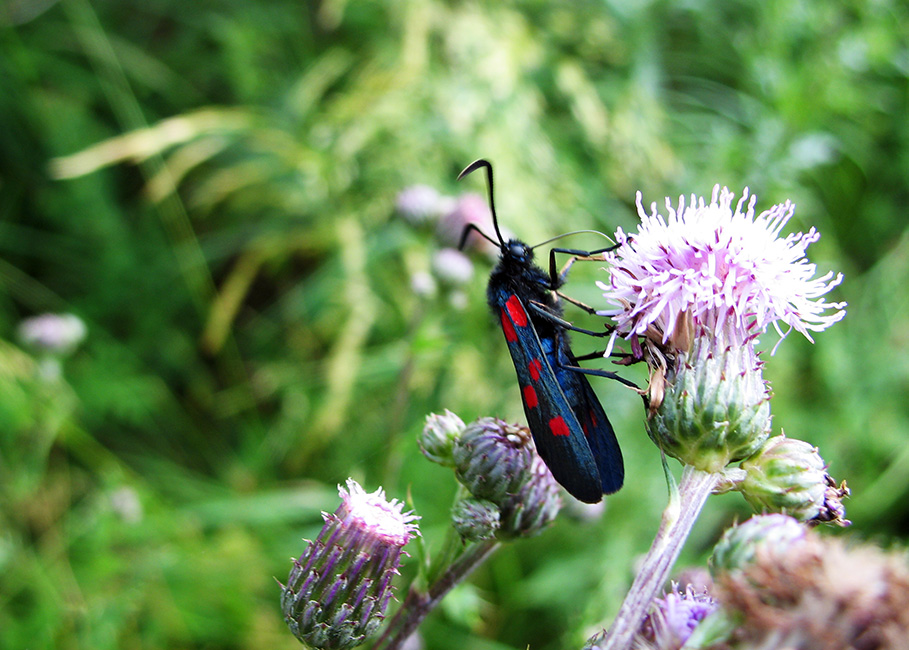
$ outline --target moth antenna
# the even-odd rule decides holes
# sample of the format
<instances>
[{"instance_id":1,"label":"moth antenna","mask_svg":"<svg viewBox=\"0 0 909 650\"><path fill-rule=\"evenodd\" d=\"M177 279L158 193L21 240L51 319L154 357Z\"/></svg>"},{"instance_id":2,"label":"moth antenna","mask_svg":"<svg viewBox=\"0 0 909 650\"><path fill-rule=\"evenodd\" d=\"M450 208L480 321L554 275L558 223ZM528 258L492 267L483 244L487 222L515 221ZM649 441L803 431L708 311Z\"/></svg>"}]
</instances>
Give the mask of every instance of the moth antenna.
<instances>
[{"instance_id":1,"label":"moth antenna","mask_svg":"<svg viewBox=\"0 0 909 650\"><path fill-rule=\"evenodd\" d=\"M501 244L497 242L486 234L474 223L470 223L465 226L459 243L458 250L463 250L469 235L473 230L479 235L490 242L494 245L501 247Z\"/></svg>"},{"instance_id":2,"label":"moth antenna","mask_svg":"<svg viewBox=\"0 0 909 650\"><path fill-rule=\"evenodd\" d=\"M599 235L606 239L615 245L615 241L610 237L604 233L594 230L577 230L553 237L537 244L532 247L533 249L553 242L563 238L579 234L594 234Z\"/></svg>"},{"instance_id":3,"label":"moth antenna","mask_svg":"<svg viewBox=\"0 0 909 650\"><path fill-rule=\"evenodd\" d=\"M482 167L486 167L488 190L489 205L492 216L494 229L499 241L498 244L501 248L505 246L505 242L499 229L494 203L494 195L493 172L491 163L484 159L478 159L466 167L458 176L457 180L461 180L464 177ZM491 242L491 238L487 237Z\"/></svg>"}]
</instances>

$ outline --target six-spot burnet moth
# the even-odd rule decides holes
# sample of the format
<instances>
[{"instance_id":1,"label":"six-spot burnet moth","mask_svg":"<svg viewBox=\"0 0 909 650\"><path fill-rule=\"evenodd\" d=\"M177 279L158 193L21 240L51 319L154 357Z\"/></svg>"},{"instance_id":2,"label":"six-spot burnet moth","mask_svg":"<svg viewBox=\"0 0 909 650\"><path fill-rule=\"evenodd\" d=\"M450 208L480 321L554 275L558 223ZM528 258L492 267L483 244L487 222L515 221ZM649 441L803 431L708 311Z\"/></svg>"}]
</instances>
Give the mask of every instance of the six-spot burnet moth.
<instances>
[{"instance_id":1,"label":"six-spot burnet moth","mask_svg":"<svg viewBox=\"0 0 909 650\"><path fill-rule=\"evenodd\" d=\"M603 494L615 493L623 485L624 469L621 452L613 429L585 375L592 374L613 377L624 383L630 383L607 371L580 368L569 346L568 329L596 335L602 334L573 327L563 319L558 290L564 282L567 269L558 274L555 265L555 252L586 256L604 251L585 252L568 249L551 249L549 274L533 263L533 248L518 239L503 240L494 207L492 165L480 158L461 172L458 180L480 168L486 169L490 209L498 242L485 234L473 223L465 227L461 240L461 248L472 230L499 247L500 258L489 279L486 297L495 317L499 319L517 374L526 418L538 451L556 479L575 498L588 503L600 502Z\"/></svg>"}]
</instances>

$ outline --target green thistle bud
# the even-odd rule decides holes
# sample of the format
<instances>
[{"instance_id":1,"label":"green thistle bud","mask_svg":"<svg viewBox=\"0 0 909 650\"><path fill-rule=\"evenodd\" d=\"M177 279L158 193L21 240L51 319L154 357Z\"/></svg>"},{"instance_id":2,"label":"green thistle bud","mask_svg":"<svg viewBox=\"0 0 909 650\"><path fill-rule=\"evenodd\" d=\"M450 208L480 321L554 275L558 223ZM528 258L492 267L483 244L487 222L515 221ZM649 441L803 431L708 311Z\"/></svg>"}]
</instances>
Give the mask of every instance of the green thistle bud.
<instances>
[{"instance_id":1,"label":"green thistle bud","mask_svg":"<svg viewBox=\"0 0 909 650\"><path fill-rule=\"evenodd\" d=\"M388 602L392 596L392 579L397 572L404 545L418 532L414 514L402 512L403 504L395 500L387 501L382 489L368 495L354 480L348 479L347 490L339 488L342 503L334 514L323 513L325 524L318 537L294 563L286 586L282 585L281 603L285 621L296 638L313 649L344 650L359 645L375 632L383 619Z\"/></svg>"},{"instance_id":2,"label":"green thistle bud","mask_svg":"<svg viewBox=\"0 0 909 650\"><path fill-rule=\"evenodd\" d=\"M425 425L418 440L422 453L430 460L444 466L454 467L453 449L454 443L464 430L466 426L457 415L446 409L442 415L433 413L427 416Z\"/></svg>"},{"instance_id":3,"label":"green thistle bud","mask_svg":"<svg viewBox=\"0 0 909 650\"><path fill-rule=\"evenodd\" d=\"M746 474L736 487L756 511L784 512L803 522L817 520L845 522L841 517L844 513L836 485L826 472L826 464L819 454L817 448L803 441L779 435L768 439L755 454L744 461L741 466Z\"/></svg>"},{"instance_id":4,"label":"green thistle bud","mask_svg":"<svg viewBox=\"0 0 909 650\"><path fill-rule=\"evenodd\" d=\"M468 497L455 503L452 513L452 523L457 531L465 541L476 541L493 538L500 526L500 514L499 507L491 501Z\"/></svg>"},{"instance_id":5,"label":"green thistle bud","mask_svg":"<svg viewBox=\"0 0 909 650\"><path fill-rule=\"evenodd\" d=\"M718 351L713 349L707 337L700 337L689 354L680 355L678 370L667 379L663 400L648 422L648 433L655 443L669 455L702 471L717 473L730 463L751 456L769 435L770 423L769 399L761 371L762 366L750 345Z\"/></svg>"},{"instance_id":6,"label":"green thistle bud","mask_svg":"<svg viewBox=\"0 0 909 650\"><path fill-rule=\"evenodd\" d=\"M539 456L534 454L531 465L526 471L525 479L517 492L506 499L502 506L502 521L498 536L504 539L516 537L528 537L538 534L555 519L562 505L559 486L548 468Z\"/></svg>"},{"instance_id":7,"label":"green thistle bud","mask_svg":"<svg viewBox=\"0 0 909 650\"><path fill-rule=\"evenodd\" d=\"M794 518L780 514L757 515L742 523L727 530L717 544L709 561L711 573L715 577L720 573L743 568L753 563L758 553L784 553L791 547L804 541L808 533L807 529Z\"/></svg>"},{"instance_id":8,"label":"green thistle bud","mask_svg":"<svg viewBox=\"0 0 909 650\"><path fill-rule=\"evenodd\" d=\"M460 437L454 442L453 455L457 478L476 498L489 500L500 505L511 495L516 494L527 479L527 473L534 456L534 449L529 431L526 427L520 427L495 418L482 418L468 425Z\"/></svg>"}]
</instances>

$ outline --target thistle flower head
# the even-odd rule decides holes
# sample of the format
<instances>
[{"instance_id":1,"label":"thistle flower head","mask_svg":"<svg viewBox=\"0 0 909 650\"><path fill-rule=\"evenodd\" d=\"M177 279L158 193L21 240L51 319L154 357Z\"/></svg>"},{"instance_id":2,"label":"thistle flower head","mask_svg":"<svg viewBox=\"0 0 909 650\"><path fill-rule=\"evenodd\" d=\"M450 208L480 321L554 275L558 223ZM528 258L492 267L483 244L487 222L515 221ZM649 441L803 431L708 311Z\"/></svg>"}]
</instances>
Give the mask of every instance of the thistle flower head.
<instances>
[{"instance_id":1,"label":"thistle flower head","mask_svg":"<svg viewBox=\"0 0 909 650\"><path fill-rule=\"evenodd\" d=\"M746 500L758 511L783 512L803 522L814 524L824 522L833 522L842 526L848 525L841 499L849 493L844 483L839 486L826 472L826 464L815 447L806 442L780 435L768 439L755 454L745 460L740 467L745 471L742 479L734 488L741 491Z\"/></svg>"},{"instance_id":2,"label":"thistle flower head","mask_svg":"<svg viewBox=\"0 0 909 650\"><path fill-rule=\"evenodd\" d=\"M528 429L494 418L481 418L469 424L454 443L453 456L457 478L474 497L488 500L500 505L511 495L517 494L522 485L526 482L535 453L532 438Z\"/></svg>"},{"instance_id":3,"label":"thistle flower head","mask_svg":"<svg viewBox=\"0 0 909 650\"><path fill-rule=\"evenodd\" d=\"M753 563L736 571L719 573L714 592L723 611L737 622L731 639L733 647L744 650L776 648L871 648L890 649L905 648L909 633L909 569L904 552L886 553L872 546L847 545L841 540L810 534L803 542L790 548L784 554L759 554Z\"/></svg>"},{"instance_id":4,"label":"thistle flower head","mask_svg":"<svg viewBox=\"0 0 909 650\"><path fill-rule=\"evenodd\" d=\"M476 541L493 538L500 526L501 512L498 505L488 500L467 497L456 502L452 510L452 524L463 540L468 541Z\"/></svg>"},{"instance_id":5,"label":"thistle flower head","mask_svg":"<svg viewBox=\"0 0 909 650\"><path fill-rule=\"evenodd\" d=\"M762 555L775 556L782 556L798 545L804 542L808 535L808 529L790 516L779 514L757 515L740 524L727 529L717 544L709 561L710 570L714 577L721 572L728 572L745 568L754 562L757 557Z\"/></svg>"},{"instance_id":6,"label":"thistle flower head","mask_svg":"<svg viewBox=\"0 0 909 650\"><path fill-rule=\"evenodd\" d=\"M528 537L538 534L556 518L562 506L559 486L541 457L534 453L531 463L517 491L513 494L508 495L501 505L501 523L497 534L499 538L506 539L517 537Z\"/></svg>"},{"instance_id":7,"label":"thistle flower head","mask_svg":"<svg viewBox=\"0 0 909 650\"><path fill-rule=\"evenodd\" d=\"M321 649L347 649L359 645L379 627L392 593L391 580L396 575L404 545L418 533L415 514L403 512L403 504L395 499L388 501L382 489L367 494L354 480L348 479L346 489L338 487L342 502L334 514L323 513L325 524L318 537L294 563L286 586L282 585L282 608L286 622L295 636L309 647Z\"/></svg>"},{"instance_id":8,"label":"thistle flower head","mask_svg":"<svg viewBox=\"0 0 909 650\"><path fill-rule=\"evenodd\" d=\"M446 409L442 414L433 413L427 416L425 425L418 439L419 446L423 454L430 460L445 466L454 466L453 450L454 444L466 427L465 423L454 413Z\"/></svg>"},{"instance_id":9,"label":"thistle flower head","mask_svg":"<svg viewBox=\"0 0 909 650\"><path fill-rule=\"evenodd\" d=\"M811 340L810 332L822 330L844 317L844 303L827 303L823 296L843 280L831 273L816 278L816 267L805 258L806 248L820 237L816 230L783 236L782 231L793 215L794 207L787 201L757 215L754 198L746 189L738 202L728 189L715 186L710 203L693 195L688 203L681 197L676 208L667 199L665 218L653 204L649 215L643 208L641 194L636 195L641 224L631 237L620 230L616 235L618 248L606 256L610 273L610 283L598 283L612 308L597 312L613 319L616 325L606 355L619 335L631 340L633 356L646 360L652 371L647 400L649 405L648 434L666 453L698 469L714 473L722 470L727 464L751 456L770 435L769 393L754 343L771 325L783 336L794 328Z\"/></svg>"},{"instance_id":10,"label":"thistle flower head","mask_svg":"<svg viewBox=\"0 0 909 650\"><path fill-rule=\"evenodd\" d=\"M717 602L705 591L698 592L689 584L683 592L675 584L670 591L663 597L655 600L651 611L645 619L640 631L633 642L633 649L678 650L682 648L700 622L717 609Z\"/></svg>"},{"instance_id":11,"label":"thistle flower head","mask_svg":"<svg viewBox=\"0 0 909 650\"><path fill-rule=\"evenodd\" d=\"M793 214L794 206L788 201L756 215L756 197L750 196L747 187L733 210L734 193L715 186L710 204L692 194L689 204L680 196L677 209L666 199L667 218L660 214L653 203L650 215L645 212L640 191L636 200L641 223L632 237L619 230L616 236L620 248L607 256L611 275L609 283L599 283L606 299L614 307L598 313L615 318L618 334L629 338L640 335L676 350L687 351L691 338L707 333L718 339L718 349L742 344L774 326L783 336L783 329L795 329L811 340L810 332L823 330L843 317L845 303L828 303L821 297L842 281L842 275L829 273L815 279L816 267L805 258L806 248L820 237L815 229L782 237L781 232Z\"/></svg>"}]
</instances>

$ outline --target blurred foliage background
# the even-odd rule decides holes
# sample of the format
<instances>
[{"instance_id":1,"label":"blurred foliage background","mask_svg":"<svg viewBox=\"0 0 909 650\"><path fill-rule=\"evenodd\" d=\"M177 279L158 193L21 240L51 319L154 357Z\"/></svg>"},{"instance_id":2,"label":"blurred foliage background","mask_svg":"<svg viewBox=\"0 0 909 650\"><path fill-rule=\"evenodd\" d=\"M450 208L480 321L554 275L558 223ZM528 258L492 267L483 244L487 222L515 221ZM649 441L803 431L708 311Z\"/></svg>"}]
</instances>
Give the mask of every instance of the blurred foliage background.
<instances>
[{"instance_id":1,"label":"blurred foliage background","mask_svg":"<svg viewBox=\"0 0 909 650\"><path fill-rule=\"evenodd\" d=\"M5 648L296 648L279 614L277 584L321 524L320 511L337 507L336 485L349 477L413 502L430 549L445 529L454 486L452 474L423 460L414 441L426 413L449 407L466 419L481 415L522 416L510 360L484 303L485 257L467 287L428 295L412 288L441 244L432 229L413 227L395 213L399 191L420 182L451 196L485 190L478 175L456 185L457 172L478 156L494 161L502 225L532 243L570 230L635 228L634 193L641 189L646 204L681 194L709 195L715 182L757 193L759 210L790 198L798 205L790 231L817 226L823 237L809 252L821 271L844 271L846 280L832 298L849 301L849 316L811 344L793 334L768 361L776 428L819 445L833 475L852 486L850 535L901 545L909 531L909 402L907 398L909 249L909 6L899 0L472 2L420 0L216 1L5 0L0 9L0 645ZM561 648L575 646L612 616L630 581L635 558L648 547L667 496L658 455L644 433L641 401L615 382L595 382L624 447L627 484L598 517L566 514L542 536L508 546L451 597L422 629L426 648ZM22 318L49 311L75 313L87 324L88 336L54 380L15 335ZM724 526L749 514L740 496L714 497L695 530L681 563L701 563ZM568 292L595 303L597 266L578 264ZM565 244L593 249L604 240L587 234Z\"/></svg>"}]
</instances>

